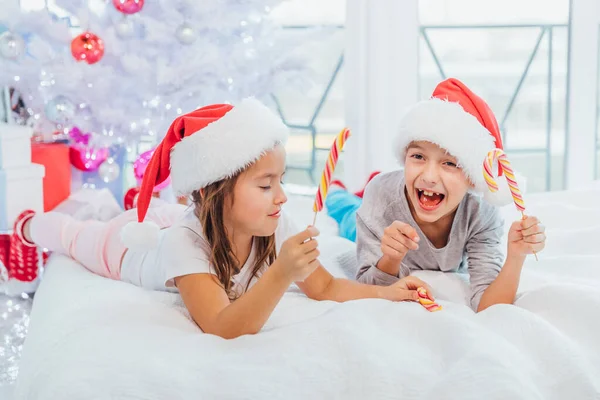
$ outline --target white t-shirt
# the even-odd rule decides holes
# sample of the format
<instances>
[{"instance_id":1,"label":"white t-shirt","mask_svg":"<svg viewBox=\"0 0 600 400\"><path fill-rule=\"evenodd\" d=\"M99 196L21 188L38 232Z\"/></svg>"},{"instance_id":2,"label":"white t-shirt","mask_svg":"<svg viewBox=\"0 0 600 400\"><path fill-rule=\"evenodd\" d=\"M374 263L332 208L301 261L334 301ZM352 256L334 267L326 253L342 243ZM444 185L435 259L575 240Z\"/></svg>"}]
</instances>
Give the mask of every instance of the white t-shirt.
<instances>
[{"instance_id":1,"label":"white t-shirt","mask_svg":"<svg viewBox=\"0 0 600 400\"><path fill-rule=\"evenodd\" d=\"M191 208L181 220L170 227L160 231L160 240L157 248L148 252L139 252L128 250L122 263L121 280L152 290L177 291L174 284L174 278L181 276L199 273L207 273L216 274L210 263L210 246L203 236L201 224ZM256 249L253 245L251 253L238 274L231 277L234 283L232 290L240 296L246 288L256 259ZM282 244L285 240L299 232L292 220L282 211L275 234L276 252L278 256ZM249 288L257 281L256 276L250 283Z\"/></svg>"}]
</instances>

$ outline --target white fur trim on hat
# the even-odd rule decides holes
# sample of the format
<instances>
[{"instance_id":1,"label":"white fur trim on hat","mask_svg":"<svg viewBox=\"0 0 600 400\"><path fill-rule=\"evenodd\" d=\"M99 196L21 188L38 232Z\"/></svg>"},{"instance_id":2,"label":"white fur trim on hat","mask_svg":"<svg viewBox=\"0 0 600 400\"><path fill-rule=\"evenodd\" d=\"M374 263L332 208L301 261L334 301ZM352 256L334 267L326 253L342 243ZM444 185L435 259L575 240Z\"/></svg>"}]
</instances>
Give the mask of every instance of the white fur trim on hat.
<instances>
[{"instance_id":1,"label":"white fur trim on hat","mask_svg":"<svg viewBox=\"0 0 600 400\"><path fill-rule=\"evenodd\" d=\"M121 241L126 248L138 251L145 251L153 249L158 246L160 227L152 221L141 222L134 221L127 224L120 230L120 237Z\"/></svg>"},{"instance_id":2,"label":"white fur trim on hat","mask_svg":"<svg viewBox=\"0 0 600 400\"><path fill-rule=\"evenodd\" d=\"M399 131L396 137L394 149L400 163L404 165L407 147L412 141L426 141L436 144L458 159L459 165L473 185L476 192L485 193L489 191L483 177L483 162L488 152L495 148L495 140L489 131L481 125L475 117L464 110L458 103L434 98L416 103L401 119Z\"/></svg>"},{"instance_id":3,"label":"white fur trim on hat","mask_svg":"<svg viewBox=\"0 0 600 400\"><path fill-rule=\"evenodd\" d=\"M496 192L492 192L487 188L483 193L483 198L489 203L496 206L504 206L509 204L514 201L508 183L504 174L499 177L495 177L496 182L498 185L498 189ZM515 178L519 185L519 188L522 194L526 192L526 178L523 176L515 172Z\"/></svg>"},{"instance_id":4,"label":"white fur trim on hat","mask_svg":"<svg viewBox=\"0 0 600 400\"><path fill-rule=\"evenodd\" d=\"M205 127L200 131L186 137L174 146L170 158L172 185L175 192L180 195L185 195L225 178L231 177L251 164L277 145L286 143L289 130L279 117L257 100L250 98L244 100L221 118Z\"/></svg>"}]
</instances>

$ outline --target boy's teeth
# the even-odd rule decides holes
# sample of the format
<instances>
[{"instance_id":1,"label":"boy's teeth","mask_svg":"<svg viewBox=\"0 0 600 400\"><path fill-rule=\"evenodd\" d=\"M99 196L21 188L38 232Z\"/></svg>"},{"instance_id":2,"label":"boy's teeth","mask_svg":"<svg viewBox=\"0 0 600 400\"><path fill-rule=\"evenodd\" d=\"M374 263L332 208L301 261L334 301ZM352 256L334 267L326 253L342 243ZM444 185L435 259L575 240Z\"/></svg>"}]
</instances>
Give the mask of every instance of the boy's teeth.
<instances>
[{"instance_id":1,"label":"boy's teeth","mask_svg":"<svg viewBox=\"0 0 600 400\"><path fill-rule=\"evenodd\" d=\"M421 190L419 189L420 192L427 196L439 195L437 196L441 195L440 194L436 192L433 192L425 190Z\"/></svg>"}]
</instances>

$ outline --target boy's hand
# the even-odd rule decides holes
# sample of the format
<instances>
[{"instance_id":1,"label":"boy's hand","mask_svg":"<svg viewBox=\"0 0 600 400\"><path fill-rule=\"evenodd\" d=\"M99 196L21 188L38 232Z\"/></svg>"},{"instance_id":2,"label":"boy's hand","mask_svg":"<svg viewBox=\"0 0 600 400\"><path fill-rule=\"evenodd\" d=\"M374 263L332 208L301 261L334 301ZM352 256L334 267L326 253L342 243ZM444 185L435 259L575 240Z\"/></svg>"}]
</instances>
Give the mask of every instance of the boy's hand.
<instances>
[{"instance_id":1,"label":"boy's hand","mask_svg":"<svg viewBox=\"0 0 600 400\"><path fill-rule=\"evenodd\" d=\"M536 217L528 216L525 219L517 221L512 224L508 234L508 257L523 257L529 254L538 253L544 249L546 239L545 228Z\"/></svg>"},{"instance_id":2,"label":"boy's hand","mask_svg":"<svg viewBox=\"0 0 600 400\"><path fill-rule=\"evenodd\" d=\"M396 261L402 261L406 254L410 250L416 250L419 248L418 243L420 239L416 231L413 227L406 223L398 221L394 221L391 225L385 228L383 237L381 241L381 249L383 254Z\"/></svg>"},{"instance_id":3,"label":"boy's hand","mask_svg":"<svg viewBox=\"0 0 600 400\"><path fill-rule=\"evenodd\" d=\"M420 287L424 287L427 291L428 296L433 302L434 300L431 287L423 281L413 276L408 276L401 279L397 282L384 288L384 298L393 301L419 301L419 296L416 290Z\"/></svg>"}]
</instances>

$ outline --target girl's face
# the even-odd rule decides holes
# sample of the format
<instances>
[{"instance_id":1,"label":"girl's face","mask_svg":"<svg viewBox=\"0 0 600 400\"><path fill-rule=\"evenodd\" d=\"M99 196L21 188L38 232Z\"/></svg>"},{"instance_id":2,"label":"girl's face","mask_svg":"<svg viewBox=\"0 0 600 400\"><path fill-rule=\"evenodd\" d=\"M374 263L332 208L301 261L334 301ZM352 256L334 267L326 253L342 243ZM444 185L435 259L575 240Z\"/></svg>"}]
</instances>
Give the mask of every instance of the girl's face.
<instances>
[{"instance_id":1,"label":"girl's face","mask_svg":"<svg viewBox=\"0 0 600 400\"><path fill-rule=\"evenodd\" d=\"M286 161L285 149L279 144L272 150L268 152L256 162L239 175L232 194L227 197L225 204L225 218L226 224L233 227L234 231L253 236L271 236L276 231L282 205L288 200L282 188L282 180L285 173Z\"/></svg>"},{"instance_id":2,"label":"girl's face","mask_svg":"<svg viewBox=\"0 0 600 400\"><path fill-rule=\"evenodd\" d=\"M432 143L424 141L412 142L408 147L405 162L405 180L407 196L416 215L416 219L424 222L433 223L455 211L471 186L470 182L459 167L456 158L450 155L443 149Z\"/></svg>"}]
</instances>

